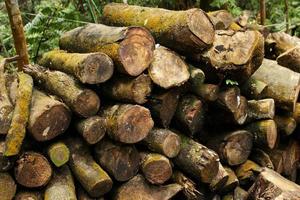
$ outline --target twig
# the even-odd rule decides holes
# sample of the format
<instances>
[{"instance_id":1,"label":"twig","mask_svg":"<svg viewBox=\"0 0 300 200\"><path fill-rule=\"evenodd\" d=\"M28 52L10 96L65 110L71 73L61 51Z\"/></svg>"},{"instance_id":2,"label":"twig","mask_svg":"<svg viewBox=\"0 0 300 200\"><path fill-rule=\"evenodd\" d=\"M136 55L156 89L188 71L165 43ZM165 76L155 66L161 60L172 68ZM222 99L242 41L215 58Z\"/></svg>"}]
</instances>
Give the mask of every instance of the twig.
<instances>
[{"instance_id":1,"label":"twig","mask_svg":"<svg viewBox=\"0 0 300 200\"><path fill-rule=\"evenodd\" d=\"M261 25L265 25L266 14L265 5L265 0L260 0L260 15Z\"/></svg>"},{"instance_id":2,"label":"twig","mask_svg":"<svg viewBox=\"0 0 300 200\"><path fill-rule=\"evenodd\" d=\"M288 0L285 0L285 9L286 23L286 33L289 33L289 11Z\"/></svg>"}]
</instances>

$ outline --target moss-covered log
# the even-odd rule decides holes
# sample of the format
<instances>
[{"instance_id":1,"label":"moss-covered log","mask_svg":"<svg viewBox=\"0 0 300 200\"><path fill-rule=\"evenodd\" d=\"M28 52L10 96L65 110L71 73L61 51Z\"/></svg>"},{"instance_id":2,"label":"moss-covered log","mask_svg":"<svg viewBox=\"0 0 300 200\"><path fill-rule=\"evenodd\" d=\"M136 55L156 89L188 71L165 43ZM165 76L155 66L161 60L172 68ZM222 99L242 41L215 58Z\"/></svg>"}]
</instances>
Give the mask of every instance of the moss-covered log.
<instances>
[{"instance_id":1,"label":"moss-covered log","mask_svg":"<svg viewBox=\"0 0 300 200\"><path fill-rule=\"evenodd\" d=\"M300 47L295 47L283 53L277 57L277 63L282 66L286 67L296 72L300 73Z\"/></svg>"},{"instance_id":2,"label":"moss-covered log","mask_svg":"<svg viewBox=\"0 0 300 200\"><path fill-rule=\"evenodd\" d=\"M66 143L69 148L71 155L68 163L73 173L76 178L91 197L99 197L111 190L113 182L106 172L95 162L92 156L89 151L88 146L81 141L80 138L73 138L75 137L66 139Z\"/></svg>"},{"instance_id":3,"label":"moss-covered log","mask_svg":"<svg viewBox=\"0 0 300 200\"><path fill-rule=\"evenodd\" d=\"M142 73L146 69L147 69L153 58L153 52L155 44L154 40L150 33L145 28L139 27L111 27L100 24L89 24L84 26L76 28L63 34L61 37L59 42L60 48L72 52L101 52L107 54L113 60L116 67L120 72L128 74L132 76L136 76Z\"/></svg>"},{"instance_id":4,"label":"moss-covered log","mask_svg":"<svg viewBox=\"0 0 300 200\"><path fill-rule=\"evenodd\" d=\"M25 152L17 161L15 167L15 176L16 180L19 184L28 188L34 188L44 186L50 181L52 174L52 169L50 164L48 161L42 154L34 152Z\"/></svg>"},{"instance_id":5,"label":"moss-covered log","mask_svg":"<svg viewBox=\"0 0 300 200\"><path fill-rule=\"evenodd\" d=\"M253 138L252 134L247 131L243 130L237 130L239 131L235 131L227 133L221 133L212 135L209 137L206 145L216 151L220 157L222 161L232 166L239 165L245 162L250 154L252 149L253 143Z\"/></svg>"},{"instance_id":6,"label":"moss-covered log","mask_svg":"<svg viewBox=\"0 0 300 200\"><path fill-rule=\"evenodd\" d=\"M282 134L282 136L288 136L292 134L296 128L297 124L296 120L293 117L285 116L276 115L274 118L274 122L275 121L277 126L278 132Z\"/></svg>"},{"instance_id":7,"label":"moss-covered log","mask_svg":"<svg viewBox=\"0 0 300 200\"><path fill-rule=\"evenodd\" d=\"M220 190L226 183L228 181L229 175L226 170L221 163L219 163L218 172L216 176L212 179L212 181L209 186L211 190L215 192Z\"/></svg>"},{"instance_id":8,"label":"moss-covered log","mask_svg":"<svg viewBox=\"0 0 300 200\"><path fill-rule=\"evenodd\" d=\"M12 200L14 197L16 193L17 186L14 180L10 175L9 173L0 173L0 194L1 200Z\"/></svg>"},{"instance_id":9,"label":"moss-covered log","mask_svg":"<svg viewBox=\"0 0 300 200\"><path fill-rule=\"evenodd\" d=\"M213 151L201 144L196 142L190 138L181 134L179 135L182 141L181 145L181 149L178 155L174 159L175 164L183 171L188 174L192 176L196 179L201 181L205 183L210 183L217 173L218 173L219 159L218 155Z\"/></svg>"},{"instance_id":10,"label":"moss-covered log","mask_svg":"<svg viewBox=\"0 0 300 200\"><path fill-rule=\"evenodd\" d=\"M283 199L286 200L295 200L300 199L300 186L284 178L279 174L274 171L267 168L264 168L253 185L249 190L249 198L252 199L257 199L268 200L266 199L279 200Z\"/></svg>"},{"instance_id":11,"label":"moss-covered log","mask_svg":"<svg viewBox=\"0 0 300 200\"><path fill-rule=\"evenodd\" d=\"M124 104L118 104L113 106L109 106L103 109L101 116L106 118L107 122L107 132L110 137L115 140L125 143L136 143L144 139L148 134L152 128L154 124L150 114L150 111L144 107L138 105Z\"/></svg>"},{"instance_id":12,"label":"moss-covered log","mask_svg":"<svg viewBox=\"0 0 300 200\"><path fill-rule=\"evenodd\" d=\"M225 30L216 32L215 40L212 47L209 50L202 54L195 55L194 58L197 61L203 61L208 63L203 70L206 72L211 71L221 75L222 76L226 75L226 77L237 81L242 82L246 81L255 71L261 64L263 59L264 51L264 47L263 36L257 31L239 31L235 32L230 30L224 31Z\"/></svg>"},{"instance_id":13,"label":"moss-covered log","mask_svg":"<svg viewBox=\"0 0 300 200\"><path fill-rule=\"evenodd\" d=\"M214 39L214 28L211 21L205 12L200 9L192 9L184 11L173 11L164 9L143 7L124 4L119 4L113 3L105 6L103 12L104 18L104 22L108 24L126 26L143 26L149 29L155 38L157 42L182 53L188 54L192 52L200 52L211 45Z\"/></svg>"},{"instance_id":14,"label":"moss-covered log","mask_svg":"<svg viewBox=\"0 0 300 200\"><path fill-rule=\"evenodd\" d=\"M51 180L47 186L45 192L44 200L77 200L73 178L70 170L68 166L64 166L60 168L59 168L54 171L53 176Z\"/></svg>"},{"instance_id":15,"label":"moss-covered log","mask_svg":"<svg viewBox=\"0 0 300 200\"><path fill-rule=\"evenodd\" d=\"M189 68L188 66L180 56L171 50L165 47L161 46L158 46L154 51L154 56L153 60L148 69L149 76L150 76L154 83L163 88L167 89L172 87L179 86L188 81L189 77L190 77Z\"/></svg>"},{"instance_id":16,"label":"moss-covered log","mask_svg":"<svg viewBox=\"0 0 300 200\"><path fill-rule=\"evenodd\" d=\"M128 103L132 103L143 104L147 102L147 98L150 94L152 90L152 84L151 80L149 76L145 74L142 74L137 77L132 77L120 76L114 77L110 80L101 86L101 90L103 95L106 97L116 100Z\"/></svg>"},{"instance_id":17,"label":"moss-covered log","mask_svg":"<svg viewBox=\"0 0 300 200\"><path fill-rule=\"evenodd\" d=\"M193 95L185 95L180 99L176 110L175 117L176 123L181 130L191 136L194 136L202 130L204 119L205 112L206 110L204 105L200 99Z\"/></svg>"},{"instance_id":18,"label":"moss-covered log","mask_svg":"<svg viewBox=\"0 0 300 200\"><path fill-rule=\"evenodd\" d=\"M147 137L143 140L143 144L144 144L151 150L155 152L160 153L170 158L177 156L180 150L181 140L179 136L173 132L167 129L153 128L149 133Z\"/></svg>"},{"instance_id":19,"label":"moss-covered log","mask_svg":"<svg viewBox=\"0 0 300 200\"><path fill-rule=\"evenodd\" d=\"M247 104L248 105L247 114L247 122L264 119L273 119L275 114L275 103L273 99L262 99L260 100L249 100Z\"/></svg>"},{"instance_id":20,"label":"moss-covered log","mask_svg":"<svg viewBox=\"0 0 300 200\"><path fill-rule=\"evenodd\" d=\"M162 184L164 183L171 178L173 172L171 163L169 159L164 156L160 154L154 153L140 152L141 158L141 170L145 178L152 184Z\"/></svg>"},{"instance_id":21,"label":"moss-covered log","mask_svg":"<svg viewBox=\"0 0 300 200\"><path fill-rule=\"evenodd\" d=\"M247 160L247 161L238 167L235 171L241 185L248 186L252 184L255 180L262 169L261 167L254 162L250 160Z\"/></svg>"},{"instance_id":22,"label":"moss-covered log","mask_svg":"<svg viewBox=\"0 0 300 200\"><path fill-rule=\"evenodd\" d=\"M18 75L19 84L18 86L16 100L11 123L8 133L6 137L6 143L5 156L13 156L18 154L20 150L23 141L25 137L26 129L30 113L30 107L31 99L32 95L33 83L32 77L28 75L21 72Z\"/></svg>"},{"instance_id":23,"label":"moss-covered log","mask_svg":"<svg viewBox=\"0 0 300 200\"><path fill-rule=\"evenodd\" d=\"M43 191L37 191L21 190L23 191L18 191L15 197L15 200L41 200L45 199L42 197L44 196Z\"/></svg>"},{"instance_id":24,"label":"moss-covered log","mask_svg":"<svg viewBox=\"0 0 300 200\"><path fill-rule=\"evenodd\" d=\"M13 164L13 159L11 157L7 157L4 155L5 149L5 141L0 140L0 172L5 172L11 169L12 168L14 163Z\"/></svg>"},{"instance_id":25,"label":"moss-covered log","mask_svg":"<svg viewBox=\"0 0 300 200\"><path fill-rule=\"evenodd\" d=\"M257 71L250 77L256 80L261 81L267 84L267 88L262 91L261 96L263 98L272 98L275 100L276 106L292 111L295 109L295 105L297 101L299 93L300 74L279 65L274 60L264 59L262 64Z\"/></svg>"},{"instance_id":26,"label":"moss-covered log","mask_svg":"<svg viewBox=\"0 0 300 200\"><path fill-rule=\"evenodd\" d=\"M269 169L273 169L274 171L274 165L269 155L261 149L257 148L254 148L251 153L250 157L249 158L262 167L268 167Z\"/></svg>"},{"instance_id":27,"label":"moss-covered log","mask_svg":"<svg viewBox=\"0 0 300 200\"><path fill-rule=\"evenodd\" d=\"M263 120L259 121L253 122L248 125L247 124L246 130L253 134L254 138L254 144L258 146L259 147L264 147L272 149L275 147L277 140L277 136L278 136L277 132L277 128L276 124L274 120Z\"/></svg>"},{"instance_id":28,"label":"moss-covered log","mask_svg":"<svg viewBox=\"0 0 300 200\"><path fill-rule=\"evenodd\" d=\"M56 167L60 167L65 164L69 161L70 153L70 152L67 146L62 142L54 142L56 143L52 143L47 149L47 153L49 157L52 162Z\"/></svg>"},{"instance_id":29,"label":"moss-covered log","mask_svg":"<svg viewBox=\"0 0 300 200\"><path fill-rule=\"evenodd\" d=\"M33 91L31 104L30 113L28 124L28 130L31 135L38 141L47 141L52 139L65 132L69 126L71 119L71 113L69 109L63 102L59 101L56 97L48 95L40 90L34 89Z\"/></svg>"},{"instance_id":30,"label":"moss-covered log","mask_svg":"<svg viewBox=\"0 0 300 200\"><path fill-rule=\"evenodd\" d=\"M98 116L93 116L86 119L80 119L80 120L76 122L76 129L83 138L88 144L95 144L101 140L105 135L107 128L107 124L106 120L102 117Z\"/></svg>"},{"instance_id":31,"label":"moss-covered log","mask_svg":"<svg viewBox=\"0 0 300 200\"><path fill-rule=\"evenodd\" d=\"M169 90L165 91L160 91L159 93L153 94L150 96L148 101L146 105L149 108L154 119L157 124L160 125L165 128L168 128L175 113L179 100L180 94L179 90L174 88L174 89Z\"/></svg>"},{"instance_id":32,"label":"moss-covered log","mask_svg":"<svg viewBox=\"0 0 300 200\"><path fill-rule=\"evenodd\" d=\"M56 70L62 71L72 75L79 79L82 83L95 84L104 82L111 78L113 74L113 68L114 70L113 62L110 57L103 53L87 53L83 54L75 53L68 53L64 51L60 50L54 50L44 54L42 58L39 62L40 65L51 69Z\"/></svg>"},{"instance_id":33,"label":"moss-covered log","mask_svg":"<svg viewBox=\"0 0 300 200\"><path fill-rule=\"evenodd\" d=\"M104 139L95 145L95 155L96 159L101 166L111 175L118 181L127 181L137 174L140 164L140 157L139 153L133 145L117 144L107 139Z\"/></svg>"},{"instance_id":34,"label":"moss-covered log","mask_svg":"<svg viewBox=\"0 0 300 200\"><path fill-rule=\"evenodd\" d=\"M93 91L84 87L75 80L75 78L65 73L58 71L51 71L41 66L35 65L27 65L24 70L28 73L31 74L36 81L41 86L52 94L56 95L62 99L74 112L80 116L85 117L93 116L97 113L100 106L100 100L97 94Z\"/></svg>"},{"instance_id":35,"label":"moss-covered log","mask_svg":"<svg viewBox=\"0 0 300 200\"><path fill-rule=\"evenodd\" d=\"M171 184L163 186L154 186L149 184L141 175L138 175L133 178L119 187L115 193L114 196L113 200L133 200L131 199L138 200L169 200L179 192L183 189L182 188L179 184Z\"/></svg>"}]
</instances>

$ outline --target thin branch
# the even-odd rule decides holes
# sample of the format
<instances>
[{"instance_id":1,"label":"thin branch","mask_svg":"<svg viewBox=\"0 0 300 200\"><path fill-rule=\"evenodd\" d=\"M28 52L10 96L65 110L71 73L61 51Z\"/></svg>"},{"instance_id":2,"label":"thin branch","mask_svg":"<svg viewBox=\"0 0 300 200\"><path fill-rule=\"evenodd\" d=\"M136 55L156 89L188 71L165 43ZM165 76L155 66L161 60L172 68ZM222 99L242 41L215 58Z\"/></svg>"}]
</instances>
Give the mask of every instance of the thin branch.
<instances>
[{"instance_id":1,"label":"thin branch","mask_svg":"<svg viewBox=\"0 0 300 200\"><path fill-rule=\"evenodd\" d=\"M260 15L261 25L265 25L266 13L265 4L265 0L260 0Z\"/></svg>"},{"instance_id":2,"label":"thin branch","mask_svg":"<svg viewBox=\"0 0 300 200\"><path fill-rule=\"evenodd\" d=\"M290 24L289 19L289 9L288 0L285 0L285 11L286 25L286 33L289 33L289 22Z\"/></svg>"}]
</instances>

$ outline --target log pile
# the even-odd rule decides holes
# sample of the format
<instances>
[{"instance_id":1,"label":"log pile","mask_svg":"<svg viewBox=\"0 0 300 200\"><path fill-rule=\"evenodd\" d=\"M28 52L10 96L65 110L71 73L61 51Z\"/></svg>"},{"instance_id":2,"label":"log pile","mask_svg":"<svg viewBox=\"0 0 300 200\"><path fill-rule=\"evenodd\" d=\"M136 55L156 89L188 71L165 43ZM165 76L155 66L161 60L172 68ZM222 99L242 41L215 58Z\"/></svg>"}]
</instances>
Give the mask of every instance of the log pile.
<instances>
[{"instance_id":1,"label":"log pile","mask_svg":"<svg viewBox=\"0 0 300 200\"><path fill-rule=\"evenodd\" d=\"M295 200L300 198L300 149L298 127L300 120L300 102L298 98L300 84L299 39L282 34L271 33L266 39L257 31L248 29L235 23L231 15L225 11L216 11L208 14L197 8L184 11L173 11L157 8L149 8L112 3L104 7L103 24L91 24L68 31L61 36L58 50L53 50L43 55L38 64L24 66L24 72L10 73L5 68L10 59L0 59L0 200L16 199L77 200L107 199L120 200L158 200L179 199L196 200L201 199L248 200ZM268 54L264 59L264 48Z\"/></svg>"}]
</instances>

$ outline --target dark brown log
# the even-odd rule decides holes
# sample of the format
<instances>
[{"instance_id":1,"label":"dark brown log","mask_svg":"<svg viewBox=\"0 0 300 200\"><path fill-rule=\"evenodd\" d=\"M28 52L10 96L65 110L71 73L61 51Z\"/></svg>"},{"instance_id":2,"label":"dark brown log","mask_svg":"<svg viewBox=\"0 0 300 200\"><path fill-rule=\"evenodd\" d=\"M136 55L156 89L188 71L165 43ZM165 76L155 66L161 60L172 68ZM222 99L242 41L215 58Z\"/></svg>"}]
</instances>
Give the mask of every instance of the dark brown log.
<instances>
[{"instance_id":1,"label":"dark brown log","mask_svg":"<svg viewBox=\"0 0 300 200\"><path fill-rule=\"evenodd\" d=\"M267 88L262 91L261 96L263 98L272 98L275 100L276 106L291 111L295 110L295 105L297 101L299 92L300 74L279 65L274 60L264 59L262 64L257 71L250 77L256 80L261 81L267 84Z\"/></svg>"},{"instance_id":2,"label":"dark brown log","mask_svg":"<svg viewBox=\"0 0 300 200\"><path fill-rule=\"evenodd\" d=\"M104 95L109 98L120 101L124 102L131 103L143 104L147 102L147 98L150 94L152 90L152 84L151 80L149 76L145 74L142 74L137 77L133 77L119 76L113 78L106 83L102 85L101 90Z\"/></svg>"},{"instance_id":3,"label":"dark brown log","mask_svg":"<svg viewBox=\"0 0 300 200\"><path fill-rule=\"evenodd\" d=\"M211 191L215 192L220 190L226 183L228 181L229 175L226 170L222 165L223 164L219 163L218 172L216 176L212 179L212 181L209 186Z\"/></svg>"},{"instance_id":4,"label":"dark brown log","mask_svg":"<svg viewBox=\"0 0 300 200\"><path fill-rule=\"evenodd\" d=\"M228 167L224 167L228 175L228 179L227 181L221 189L221 192L224 193L231 191L239 185L239 181L235 173L232 169Z\"/></svg>"},{"instance_id":5,"label":"dark brown log","mask_svg":"<svg viewBox=\"0 0 300 200\"><path fill-rule=\"evenodd\" d=\"M14 180L10 175L9 173L0 173L0 194L1 200L12 200L14 197L16 193L17 186Z\"/></svg>"},{"instance_id":6,"label":"dark brown log","mask_svg":"<svg viewBox=\"0 0 300 200\"><path fill-rule=\"evenodd\" d=\"M216 30L223 30L228 29L233 22L234 22L234 18L233 17L228 11L224 10L219 10L210 12L207 13L212 22L213 23Z\"/></svg>"},{"instance_id":7,"label":"dark brown log","mask_svg":"<svg viewBox=\"0 0 300 200\"><path fill-rule=\"evenodd\" d=\"M44 54L42 58L39 62L40 65L51 69L56 70L62 71L66 73L71 74L83 83L94 84L101 83L106 81L112 77L114 69L113 62L110 57L103 53L88 53L84 54L74 53L68 53L64 51L60 50L54 50Z\"/></svg>"},{"instance_id":8,"label":"dark brown log","mask_svg":"<svg viewBox=\"0 0 300 200\"><path fill-rule=\"evenodd\" d=\"M153 52L155 44L154 40L149 32L145 28L139 27L111 27L100 24L88 24L88 25L76 28L63 34L60 39L59 44L60 48L72 52L101 52L106 54L111 57L118 71L134 76L141 74L146 69L147 69L153 58Z\"/></svg>"},{"instance_id":9,"label":"dark brown log","mask_svg":"<svg viewBox=\"0 0 300 200\"><path fill-rule=\"evenodd\" d=\"M52 143L47 149L47 153L49 157L52 162L56 167L60 167L67 163L69 161L70 153L70 152L67 146L62 142L54 142L56 143Z\"/></svg>"},{"instance_id":10,"label":"dark brown log","mask_svg":"<svg viewBox=\"0 0 300 200\"><path fill-rule=\"evenodd\" d=\"M184 95L179 101L176 111L175 115L175 119L179 128L184 132L191 136L194 136L202 130L202 128L204 120L205 109L204 105L200 99L193 95Z\"/></svg>"},{"instance_id":11,"label":"dark brown log","mask_svg":"<svg viewBox=\"0 0 300 200\"><path fill-rule=\"evenodd\" d=\"M55 170L53 176L51 180L47 186L45 192L44 200L77 200L73 178L70 170L68 166L64 166L60 168Z\"/></svg>"},{"instance_id":12,"label":"dark brown log","mask_svg":"<svg viewBox=\"0 0 300 200\"><path fill-rule=\"evenodd\" d=\"M267 153L260 149L256 148L254 148L251 153L250 157L249 158L259 165L263 167L267 167L273 170L274 170L275 167L274 166L270 157Z\"/></svg>"},{"instance_id":13,"label":"dark brown log","mask_svg":"<svg viewBox=\"0 0 300 200\"><path fill-rule=\"evenodd\" d=\"M56 97L48 95L40 90L34 89L33 91L31 105L29 118L28 125L28 130L31 135L38 141L45 141L50 140L65 132L69 126L71 119L71 112L67 106L63 102L59 101Z\"/></svg>"},{"instance_id":14,"label":"dark brown log","mask_svg":"<svg viewBox=\"0 0 300 200\"><path fill-rule=\"evenodd\" d=\"M117 141L125 143L136 143L144 139L148 134L152 128L154 124L150 114L150 111L144 107L138 105L124 104L116 104L118 105L110 106L104 108L101 114L102 117L106 118L107 122L107 129L109 137Z\"/></svg>"},{"instance_id":15,"label":"dark brown log","mask_svg":"<svg viewBox=\"0 0 300 200\"><path fill-rule=\"evenodd\" d=\"M93 116L86 119L80 119L76 124L76 129L78 132L88 144L95 144L99 142L105 135L107 128L107 124L106 120L102 117L98 116Z\"/></svg>"},{"instance_id":16,"label":"dark brown log","mask_svg":"<svg viewBox=\"0 0 300 200\"><path fill-rule=\"evenodd\" d=\"M141 154L140 152L141 158L141 170L145 178L152 184L162 184L164 183L171 178L172 174L173 173L171 164L169 159L162 155L161 154L153 153L142 152Z\"/></svg>"},{"instance_id":17,"label":"dark brown log","mask_svg":"<svg viewBox=\"0 0 300 200\"><path fill-rule=\"evenodd\" d=\"M210 148L216 151L220 157L222 161L232 166L238 165L244 163L248 158L251 152L253 144L253 138L252 134L247 131L243 130L238 130L238 131L223 133L215 134L208 138L207 143L206 145Z\"/></svg>"},{"instance_id":18,"label":"dark brown log","mask_svg":"<svg viewBox=\"0 0 300 200\"><path fill-rule=\"evenodd\" d=\"M160 92L156 94L151 95L147 104L147 106L150 110L152 115L156 122L157 123L165 128L168 128L175 113L178 103L180 95L180 94L179 90L175 89L171 89L171 90Z\"/></svg>"},{"instance_id":19,"label":"dark brown log","mask_svg":"<svg viewBox=\"0 0 300 200\"><path fill-rule=\"evenodd\" d=\"M282 136L288 136L292 134L296 128L297 124L296 120L292 117L286 116L281 116L277 115L274 117L274 121L275 121L277 126L278 132L282 134Z\"/></svg>"},{"instance_id":20,"label":"dark brown log","mask_svg":"<svg viewBox=\"0 0 300 200\"><path fill-rule=\"evenodd\" d=\"M0 140L0 172L5 172L12 168L13 166L13 160L11 158L4 156L5 148L5 141Z\"/></svg>"},{"instance_id":21,"label":"dark brown log","mask_svg":"<svg viewBox=\"0 0 300 200\"><path fill-rule=\"evenodd\" d=\"M226 75L226 77L237 81L242 82L246 81L255 71L261 64L263 59L264 51L264 47L263 36L257 31L241 31L223 30L216 32L215 39L212 47L204 53L202 54L195 55L194 58L197 61L203 61L207 63L205 71L209 70L214 72L222 76Z\"/></svg>"},{"instance_id":22,"label":"dark brown log","mask_svg":"<svg viewBox=\"0 0 300 200\"><path fill-rule=\"evenodd\" d=\"M163 186L155 186L148 184L144 178L140 175L138 175L133 178L119 187L114 195L115 195L113 199L116 200L133 200L131 199L138 200L168 200L175 196L178 192L182 190L182 186L178 184L171 184Z\"/></svg>"},{"instance_id":23,"label":"dark brown log","mask_svg":"<svg viewBox=\"0 0 300 200\"><path fill-rule=\"evenodd\" d=\"M97 113L100 106L100 100L97 94L93 91L84 87L76 81L74 77L59 71L51 71L43 67L36 65L27 65L24 69L27 73L31 74L36 81L41 86L47 90L51 93L61 98L74 112L80 116L85 117L93 116Z\"/></svg>"},{"instance_id":24,"label":"dark brown log","mask_svg":"<svg viewBox=\"0 0 300 200\"><path fill-rule=\"evenodd\" d=\"M197 53L208 47L213 43L214 37L214 28L212 23L204 11L197 9L192 9L184 11L173 11L164 9L156 8L141 7L132 5L111 3L105 6L103 14L105 23L122 26L144 26L149 29L154 36L157 42L179 52L188 54L195 51Z\"/></svg>"},{"instance_id":25,"label":"dark brown log","mask_svg":"<svg viewBox=\"0 0 300 200\"><path fill-rule=\"evenodd\" d=\"M273 99L262 99L260 100L249 100L247 104L248 105L247 114L247 122L264 119L273 119L275 114L275 103Z\"/></svg>"},{"instance_id":26,"label":"dark brown log","mask_svg":"<svg viewBox=\"0 0 300 200\"><path fill-rule=\"evenodd\" d=\"M278 173L282 173L284 169L283 167L284 163L285 151L278 149L272 149L274 150L270 150L269 149L268 154L274 166L274 170Z\"/></svg>"},{"instance_id":27,"label":"dark brown log","mask_svg":"<svg viewBox=\"0 0 300 200\"><path fill-rule=\"evenodd\" d=\"M127 181L137 174L140 164L140 157L139 153L133 145L117 144L107 139L104 139L95 145L95 156L98 163L111 175L118 181Z\"/></svg>"},{"instance_id":28,"label":"dark brown log","mask_svg":"<svg viewBox=\"0 0 300 200\"><path fill-rule=\"evenodd\" d=\"M262 171L253 185L248 191L249 195L249 199L274 200L296 200L300 199L300 186L284 178L279 174L274 171L264 167Z\"/></svg>"},{"instance_id":29,"label":"dark brown log","mask_svg":"<svg viewBox=\"0 0 300 200\"><path fill-rule=\"evenodd\" d=\"M68 163L74 175L81 185L88 193L92 197L99 197L111 190L113 182L106 172L96 163L90 153L87 145L82 142L79 138L74 138L68 138L66 143L70 150L71 155L70 159Z\"/></svg>"},{"instance_id":30,"label":"dark brown log","mask_svg":"<svg viewBox=\"0 0 300 200\"><path fill-rule=\"evenodd\" d=\"M213 101L217 100L219 93L219 86L214 84L203 84L196 88L194 87L193 86L192 91L193 93L198 96L202 98L203 100L208 101Z\"/></svg>"},{"instance_id":31,"label":"dark brown log","mask_svg":"<svg viewBox=\"0 0 300 200\"><path fill-rule=\"evenodd\" d=\"M200 192L197 190L196 185L193 181L182 173L183 172L178 171L174 171L172 176L172 180L176 183L182 186L183 188L183 193L187 200L204 200L204 195Z\"/></svg>"},{"instance_id":32,"label":"dark brown log","mask_svg":"<svg viewBox=\"0 0 300 200\"><path fill-rule=\"evenodd\" d=\"M43 192L39 191L28 191L24 190L22 191L18 191L15 197L15 200L41 200L45 199L43 197Z\"/></svg>"},{"instance_id":33,"label":"dark brown log","mask_svg":"<svg viewBox=\"0 0 300 200\"><path fill-rule=\"evenodd\" d=\"M46 158L41 154L34 152L26 152L17 160L15 168L15 176L16 180L19 184L28 188L33 188L40 187L45 185L50 181L52 174L52 169L50 164Z\"/></svg>"},{"instance_id":34,"label":"dark brown log","mask_svg":"<svg viewBox=\"0 0 300 200\"><path fill-rule=\"evenodd\" d=\"M149 75L154 83L161 87L166 89L184 84L188 80L190 76L189 69L188 65L184 62L180 56L171 50L167 48L162 46L158 46L154 51L154 56L153 60L148 69L148 71Z\"/></svg>"},{"instance_id":35,"label":"dark brown log","mask_svg":"<svg viewBox=\"0 0 300 200\"><path fill-rule=\"evenodd\" d=\"M173 132L167 129L153 128L149 133L147 137L143 140L143 144L144 144L151 150L155 152L160 153L170 158L177 156L180 150L181 142L181 140L179 136Z\"/></svg>"},{"instance_id":36,"label":"dark brown log","mask_svg":"<svg viewBox=\"0 0 300 200\"><path fill-rule=\"evenodd\" d=\"M299 163L300 159L300 146L298 141L294 140L291 139L288 144L284 148L285 153L283 155L283 175L285 176L292 181L296 181L297 171L297 167Z\"/></svg>"},{"instance_id":37,"label":"dark brown log","mask_svg":"<svg viewBox=\"0 0 300 200\"><path fill-rule=\"evenodd\" d=\"M254 144L258 146L259 147L264 147L272 149L275 147L277 140L277 128L276 124L274 120L262 120L260 121L254 122L247 125L246 130L247 130L253 134L254 138Z\"/></svg>"},{"instance_id":38,"label":"dark brown log","mask_svg":"<svg viewBox=\"0 0 300 200\"><path fill-rule=\"evenodd\" d=\"M299 73L300 71L300 47L297 47L290 49L285 52L281 54L277 57L277 63L282 66L286 67L294 71Z\"/></svg>"},{"instance_id":39,"label":"dark brown log","mask_svg":"<svg viewBox=\"0 0 300 200\"><path fill-rule=\"evenodd\" d=\"M186 173L192 176L196 179L201 181L205 183L210 183L215 176L218 172L219 158L217 154L213 151L201 144L196 142L190 138L184 135L180 134L179 135L181 138L182 143L181 144L181 149L178 155L174 159L175 164L182 170Z\"/></svg>"},{"instance_id":40,"label":"dark brown log","mask_svg":"<svg viewBox=\"0 0 300 200\"><path fill-rule=\"evenodd\" d=\"M258 174L261 172L262 168L258 165L252 161L251 160L247 160L247 161L238 167L235 171L241 185L251 185L255 180Z\"/></svg>"}]
</instances>

